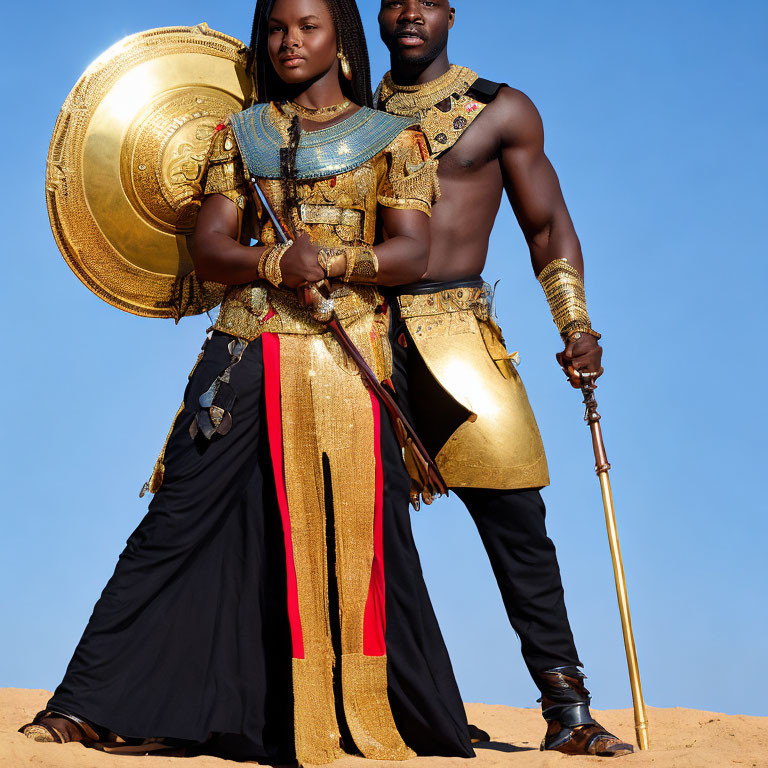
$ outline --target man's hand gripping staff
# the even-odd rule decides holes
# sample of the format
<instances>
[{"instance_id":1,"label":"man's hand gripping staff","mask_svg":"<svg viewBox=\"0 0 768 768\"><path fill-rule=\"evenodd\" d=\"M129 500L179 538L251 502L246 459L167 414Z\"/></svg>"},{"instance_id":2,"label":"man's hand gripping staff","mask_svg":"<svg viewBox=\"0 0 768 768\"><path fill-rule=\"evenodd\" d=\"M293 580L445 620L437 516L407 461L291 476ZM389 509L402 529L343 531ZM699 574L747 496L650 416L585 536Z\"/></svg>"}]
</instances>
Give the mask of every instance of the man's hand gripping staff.
<instances>
[{"instance_id":1,"label":"man's hand gripping staff","mask_svg":"<svg viewBox=\"0 0 768 768\"><path fill-rule=\"evenodd\" d=\"M544 267L538 278L545 292L556 325L565 344L565 350L556 356L572 386L582 391L586 408L585 419L590 428L595 458L595 468L600 482L624 640L633 700L637 740L641 750L648 750L648 723L642 691L629 606L628 596L609 475L610 465L607 459L595 396L596 380L603 372L601 365L602 350L597 343L601 336L592 329L586 306L584 285L581 273L564 259L555 259Z\"/></svg>"},{"instance_id":2,"label":"man's hand gripping staff","mask_svg":"<svg viewBox=\"0 0 768 768\"><path fill-rule=\"evenodd\" d=\"M539 274L538 279L544 291L552 313L553 320L559 331L565 345L564 351L557 354L557 359L572 386L577 389L582 387L583 379L596 379L604 372L601 366L602 350L598 343L602 335L593 330L587 310L584 284L580 271L565 259L559 258L549 262Z\"/></svg>"},{"instance_id":3,"label":"man's hand gripping staff","mask_svg":"<svg viewBox=\"0 0 768 768\"><path fill-rule=\"evenodd\" d=\"M405 463L412 481L411 502L417 510L421 500L430 505L435 497L448 494L448 488L436 464L388 390L378 379L342 326L335 313L333 299L326 295L329 283L323 279L323 271L314 256L314 262L319 273L317 282L307 282L297 285L286 284L297 289L300 300L312 309L314 317L320 322L325 323L340 345L357 366L363 379L389 413L402 449ZM296 241L276 214L271 204L255 179L251 176L249 183L251 191L271 220L281 244L267 251L265 256L267 263L264 268L265 277L277 286L281 282L280 257L296 243L302 251L306 246L304 234ZM270 259L276 260L276 264L270 264Z\"/></svg>"}]
</instances>

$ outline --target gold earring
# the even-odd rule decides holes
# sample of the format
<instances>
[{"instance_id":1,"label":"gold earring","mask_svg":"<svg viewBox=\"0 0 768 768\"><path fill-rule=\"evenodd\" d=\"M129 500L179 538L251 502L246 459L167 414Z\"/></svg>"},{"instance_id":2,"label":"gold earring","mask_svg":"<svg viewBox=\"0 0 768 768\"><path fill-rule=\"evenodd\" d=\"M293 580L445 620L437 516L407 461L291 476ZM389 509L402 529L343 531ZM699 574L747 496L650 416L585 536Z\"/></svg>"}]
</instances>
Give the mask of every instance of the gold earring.
<instances>
[{"instance_id":1,"label":"gold earring","mask_svg":"<svg viewBox=\"0 0 768 768\"><path fill-rule=\"evenodd\" d=\"M351 81L353 76L351 65L348 58L341 50L337 52L337 57L340 61L342 73L347 80Z\"/></svg>"}]
</instances>

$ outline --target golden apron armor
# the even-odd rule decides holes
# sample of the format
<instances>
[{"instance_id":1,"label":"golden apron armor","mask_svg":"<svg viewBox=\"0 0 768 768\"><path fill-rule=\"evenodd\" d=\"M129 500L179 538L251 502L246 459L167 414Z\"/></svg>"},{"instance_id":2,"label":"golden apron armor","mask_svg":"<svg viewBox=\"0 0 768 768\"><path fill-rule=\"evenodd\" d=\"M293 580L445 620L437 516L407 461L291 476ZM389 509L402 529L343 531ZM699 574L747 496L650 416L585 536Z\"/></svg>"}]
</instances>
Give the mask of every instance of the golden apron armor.
<instances>
[{"instance_id":1,"label":"golden apron armor","mask_svg":"<svg viewBox=\"0 0 768 768\"><path fill-rule=\"evenodd\" d=\"M539 429L512 356L508 355L499 327L488 311L488 287L466 287L415 295L404 294L399 297L401 313L412 339L434 380L431 384L469 412L468 417L439 449L436 461L448 485L455 488L466 487L513 489L542 487L549 484L548 467ZM437 159L454 146L488 104L471 90L478 77L471 69L452 65L447 73L434 81L417 86L398 86L387 72L377 90L376 103L388 113L419 117L433 159ZM431 397L428 391L414 402L414 408L421 412L446 407L440 396ZM439 423L439 413L423 419L424 424ZM428 441L432 436L425 432L421 437Z\"/></svg>"},{"instance_id":2,"label":"golden apron armor","mask_svg":"<svg viewBox=\"0 0 768 768\"><path fill-rule=\"evenodd\" d=\"M194 27L176 27L151 30L127 37L110 48L87 69L65 101L54 130L47 161L46 196L50 220L56 241L70 268L89 289L113 306L141 316L178 318L204 312L220 303L224 287L196 281L186 240L196 221L202 172L215 127L230 114L243 108L250 95L250 81L245 72L242 42L201 25Z\"/></svg>"},{"instance_id":3,"label":"golden apron armor","mask_svg":"<svg viewBox=\"0 0 768 768\"><path fill-rule=\"evenodd\" d=\"M411 295L405 294L398 297L401 315L420 354L437 384L469 413L467 420L452 434L436 456L438 466L449 487L480 487L504 489L532 488L548 485L549 479L546 458L539 431L522 382L514 364L516 357L507 352L499 327L490 315L488 301L490 292L487 286L455 288L429 294ZM425 397L414 405L421 410L440 399Z\"/></svg>"}]
</instances>

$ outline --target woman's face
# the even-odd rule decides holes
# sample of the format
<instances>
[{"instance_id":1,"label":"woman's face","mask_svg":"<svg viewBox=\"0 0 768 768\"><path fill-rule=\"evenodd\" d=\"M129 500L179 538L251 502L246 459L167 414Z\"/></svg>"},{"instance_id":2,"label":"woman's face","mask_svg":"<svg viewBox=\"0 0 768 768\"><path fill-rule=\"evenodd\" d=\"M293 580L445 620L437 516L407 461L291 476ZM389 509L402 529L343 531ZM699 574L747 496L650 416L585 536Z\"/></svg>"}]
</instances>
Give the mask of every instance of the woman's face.
<instances>
[{"instance_id":1,"label":"woman's face","mask_svg":"<svg viewBox=\"0 0 768 768\"><path fill-rule=\"evenodd\" d=\"M299 84L321 77L333 69L338 73L337 44L335 27L329 10L324 0L276 0L269 18L269 56L278 76L284 83Z\"/></svg>"}]
</instances>

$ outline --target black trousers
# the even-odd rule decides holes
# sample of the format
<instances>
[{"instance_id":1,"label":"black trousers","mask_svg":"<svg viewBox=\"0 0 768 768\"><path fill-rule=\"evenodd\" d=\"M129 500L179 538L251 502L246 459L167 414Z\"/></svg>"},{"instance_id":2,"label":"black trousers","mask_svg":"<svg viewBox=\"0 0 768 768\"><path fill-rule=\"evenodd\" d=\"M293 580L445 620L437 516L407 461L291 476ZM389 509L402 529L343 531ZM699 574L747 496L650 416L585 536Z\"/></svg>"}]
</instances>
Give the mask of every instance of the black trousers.
<instances>
[{"instance_id":1,"label":"black trousers","mask_svg":"<svg viewBox=\"0 0 768 768\"><path fill-rule=\"evenodd\" d=\"M62 681L47 707L76 715L127 738L158 737L196 743L215 741L217 750L231 756L289 761L294 753L291 644L287 610L284 542L265 425L264 362L261 341L251 343L229 378L236 397L232 410L233 426L228 435L192 439L189 432L199 398L230 363L229 336L214 334L189 382L184 400L186 406L176 421L166 452L164 484L152 501L147 514L129 540L97 604ZM472 756L465 713L445 646L425 586L411 531L408 502L409 482L391 424L382 411L381 450L384 479L384 528L386 628L389 698L396 724L405 742L420 755Z\"/></svg>"},{"instance_id":2,"label":"black trousers","mask_svg":"<svg viewBox=\"0 0 768 768\"><path fill-rule=\"evenodd\" d=\"M581 666L568 619L555 547L547 534L545 521L546 509L539 490L472 489L451 489L463 502L474 520L493 569L511 625L520 639L523 658L535 681L537 673L559 666ZM415 368L424 366L415 344L397 313L396 300L393 300L395 317L392 328L392 341L394 361L393 383L400 405L413 423L418 426L420 416L409 401L409 380Z\"/></svg>"}]
</instances>

